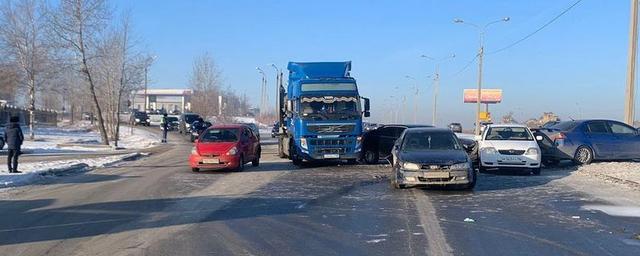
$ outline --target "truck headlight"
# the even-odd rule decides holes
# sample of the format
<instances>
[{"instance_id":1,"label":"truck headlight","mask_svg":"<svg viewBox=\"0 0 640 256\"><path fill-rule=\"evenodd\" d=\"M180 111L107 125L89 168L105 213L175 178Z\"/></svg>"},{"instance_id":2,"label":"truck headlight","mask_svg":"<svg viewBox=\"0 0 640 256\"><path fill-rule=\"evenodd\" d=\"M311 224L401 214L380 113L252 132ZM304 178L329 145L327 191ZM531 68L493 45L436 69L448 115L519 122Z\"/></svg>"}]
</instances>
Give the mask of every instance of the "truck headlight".
<instances>
[{"instance_id":1,"label":"truck headlight","mask_svg":"<svg viewBox=\"0 0 640 256\"><path fill-rule=\"evenodd\" d=\"M498 153L496 149L493 147L485 147L487 148L482 148L481 151L486 154L496 154Z\"/></svg>"},{"instance_id":2,"label":"truck headlight","mask_svg":"<svg viewBox=\"0 0 640 256\"><path fill-rule=\"evenodd\" d=\"M536 148L530 148L526 151L525 155L537 155L539 154L539 150Z\"/></svg>"},{"instance_id":3,"label":"truck headlight","mask_svg":"<svg viewBox=\"0 0 640 256\"><path fill-rule=\"evenodd\" d=\"M413 163L406 162L402 164L402 168L405 170L414 171L420 170L421 169L421 165L414 163Z\"/></svg>"},{"instance_id":4,"label":"truck headlight","mask_svg":"<svg viewBox=\"0 0 640 256\"><path fill-rule=\"evenodd\" d=\"M470 164L467 162L463 163L459 163L451 165L450 169L453 170L465 170L470 169Z\"/></svg>"},{"instance_id":5,"label":"truck headlight","mask_svg":"<svg viewBox=\"0 0 640 256\"><path fill-rule=\"evenodd\" d=\"M228 155L232 156L237 154L237 149L235 146L231 148L227 153L227 155Z\"/></svg>"},{"instance_id":6,"label":"truck headlight","mask_svg":"<svg viewBox=\"0 0 640 256\"><path fill-rule=\"evenodd\" d=\"M301 138L300 140L300 144L303 149L307 150L308 148L308 146L306 138Z\"/></svg>"}]
</instances>

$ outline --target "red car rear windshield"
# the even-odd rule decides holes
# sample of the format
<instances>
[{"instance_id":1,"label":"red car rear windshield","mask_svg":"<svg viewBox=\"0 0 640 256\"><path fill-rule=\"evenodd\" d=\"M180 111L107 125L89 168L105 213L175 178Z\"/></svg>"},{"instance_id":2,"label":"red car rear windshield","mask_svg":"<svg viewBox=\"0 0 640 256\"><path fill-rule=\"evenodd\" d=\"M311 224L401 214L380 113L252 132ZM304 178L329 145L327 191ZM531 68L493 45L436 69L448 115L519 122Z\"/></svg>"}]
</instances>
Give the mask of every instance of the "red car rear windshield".
<instances>
[{"instance_id":1,"label":"red car rear windshield","mask_svg":"<svg viewBox=\"0 0 640 256\"><path fill-rule=\"evenodd\" d=\"M201 136L199 140L201 142L233 142L238 141L239 135L239 129L235 128L213 128L205 131Z\"/></svg>"}]
</instances>

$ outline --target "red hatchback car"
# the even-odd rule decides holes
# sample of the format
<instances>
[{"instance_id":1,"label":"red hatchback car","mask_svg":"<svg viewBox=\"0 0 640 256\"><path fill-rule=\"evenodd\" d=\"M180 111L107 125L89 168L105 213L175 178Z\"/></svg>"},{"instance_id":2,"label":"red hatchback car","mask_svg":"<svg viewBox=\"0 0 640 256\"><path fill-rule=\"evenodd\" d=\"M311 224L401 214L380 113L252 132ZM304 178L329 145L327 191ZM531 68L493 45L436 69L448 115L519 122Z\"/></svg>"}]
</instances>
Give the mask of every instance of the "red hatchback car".
<instances>
[{"instance_id":1,"label":"red hatchback car","mask_svg":"<svg viewBox=\"0 0 640 256\"><path fill-rule=\"evenodd\" d=\"M246 163L251 162L253 166L258 166L261 154L261 147L259 139L248 126L239 124L234 125L215 125L210 127L203 132L201 134L195 142L189 160L192 171L197 172L201 169L230 169L239 171L243 170Z\"/></svg>"}]
</instances>

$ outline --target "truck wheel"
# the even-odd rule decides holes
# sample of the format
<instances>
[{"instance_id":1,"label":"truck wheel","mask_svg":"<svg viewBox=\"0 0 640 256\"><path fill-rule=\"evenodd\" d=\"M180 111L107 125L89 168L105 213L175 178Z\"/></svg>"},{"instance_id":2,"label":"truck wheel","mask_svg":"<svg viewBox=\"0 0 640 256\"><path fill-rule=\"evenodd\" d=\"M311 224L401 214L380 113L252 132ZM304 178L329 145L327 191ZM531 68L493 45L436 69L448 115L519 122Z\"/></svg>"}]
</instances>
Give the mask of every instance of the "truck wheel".
<instances>
[{"instance_id":1,"label":"truck wheel","mask_svg":"<svg viewBox=\"0 0 640 256\"><path fill-rule=\"evenodd\" d=\"M590 164L593 160L593 152L589 147L585 146L580 146L576 151L574 157L574 162L577 164L582 165L586 165Z\"/></svg>"},{"instance_id":2,"label":"truck wheel","mask_svg":"<svg viewBox=\"0 0 640 256\"><path fill-rule=\"evenodd\" d=\"M294 165L299 166L302 164L302 159L298 156L297 151L295 148L295 145L293 141L289 144L289 155Z\"/></svg>"},{"instance_id":3,"label":"truck wheel","mask_svg":"<svg viewBox=\"0 0 640 256\"><path fill-rule=\"evenodd\" d=\"M370 164L377 164L379 161L379 155L378 153L373 151L369 149L365 151L364 155L364 159L365 163Z\"/></svg>"}]
</instances>

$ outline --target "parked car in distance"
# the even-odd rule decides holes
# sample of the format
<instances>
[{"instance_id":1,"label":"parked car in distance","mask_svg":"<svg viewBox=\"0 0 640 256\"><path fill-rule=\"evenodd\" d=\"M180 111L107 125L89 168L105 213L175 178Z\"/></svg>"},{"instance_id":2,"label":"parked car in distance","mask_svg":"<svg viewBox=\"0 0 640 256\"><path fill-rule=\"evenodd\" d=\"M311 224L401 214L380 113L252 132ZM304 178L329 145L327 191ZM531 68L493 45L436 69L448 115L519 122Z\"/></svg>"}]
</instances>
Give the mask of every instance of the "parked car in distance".
<instances>
[{"instance_id":1,"label":"parked car in distance","mask_svg":"<svg viewBox=\"0 0 640 256\"><path fill-rule=\"evenodd\" d=\"M394 145L392 153L395 159L392 166L393 171L391 180L392 184L395 188L404 188L408 186L423 185L455 185L467 189L471 189L475 187L477 176L470 158L457 137L450 129L438 128L409 128L404 131L401 136Z\"/></svg>"},{"instance_id":2,"label":"parked car in distance","mask_svg":"<svg viewBox=\"0 0 640 256\"><path fill-rule=\"evenodd\" d=\"M455 133L462 133L462 125L459 123L450 123L447 127Z\"/></svg>"},{"instance_id":3,"label":"parked car in distance","mask_svg":"<svg viewBox=\"0 0 640 256\"><path fill-rule=\"evenodd\" d=\"M167 116L166 119L168 123L168 131L174 131L178 130L179 124L180 123L178 117L172 116ZM164 130L164 128L161 124L159 129Z\"/></svg>"},{"instance_id":4,"label":"parked car in distance","mask_svg":"<svg viewBox=\"0 0 640 256\"><path fill-rule=\"evenodd\" d=\"M362 158L366 164L378 164L380 159L385 159L391 156L391 152L394 144L404 131L406 128L420 128L433 127L429 125L411 125L391 124L389 125L383 125L374 130L364 133L362 141L363 144L362 149Z\"/></svg>"},{"instance_id":5,"label":"parked car in distance","mask_svg":"<svg viewBox=\"0 0 640 256\"><path fill-rule=\"evenodd\" d=\"M618 121L609 120L591 119L593 120L584 120L564 121L545 129L540 130L553 140L554 151L550 159L557 160L563 160L568 159L572 160L578 164L588 164L595 160L627 160L640 159L640 133L638 129Z\"/></svg>"},{"instance_id":6,"label":"parked car in distance","mask_svg":"<svg viewBox=\"0 0 640 256\"><path fill-rule=\"evenodd\" d=\"M190 142L194 142L200 135L200 134L208 128L212 126L211 122L206 121L199 119L195 120L197 121L192 122L192 123L189 130L190 132Z\"/></svg>"},{"instance_id":7,"label":"parked car in distance","mask_svg":"<svg viewBox=\"0 0 640 256\"><path fill-rule=\"evenodd\" d=\"M137 112L133 112L131 116L131 122L132 122L134 126L142 125L143 126L150 126L150 119L147 113L143 112L135 111Z\"/></svg>"},{"instance_id":8,"label":"parked car in distance","mask_svg":"<svg viewBox=\"0 0 640 256\"><path fill-rule=\"evenodd\" d=\"M195 142L189 160L192 171L197 172L203 169L232 169L238 171L242 171L246 163L251 162L253 166L259 166L261 151L261 146L258 139L246 125L234 124L232 125L215 125L205 130Z\"/></svg>"},{"instance_id":9,"label":"parked car in distance","mask_svg":"<svg viewBox=\"0 0 640 256\"><path fill-rule=\"evenodd\" d=\"M179 133L182 134L190 134L190 128L192 123L200 118L200 115L193 113L184 113L180 115L179 119L180 123L179 128Z\"/></svg>"},{"instance_id":10,"label":"parked car in distance","mask_svg":"<svg viewBox=\"0 0 640 256\"><path fill-rule=\"evenodd\" d=\"M536 140L542 138L535 138L527 126L511 124L492 124L487 126L478 141L479 147L479 159L480 163L479 168L481 172L488 169L515 169L528 171L536 175L540 175L541 161L541 151Z\"/></svg>"}]
</instances>

